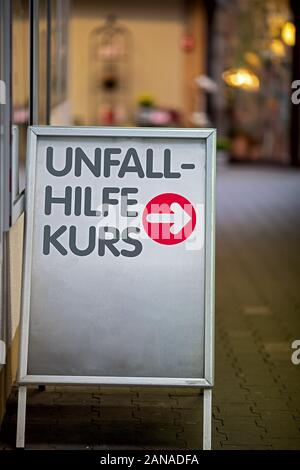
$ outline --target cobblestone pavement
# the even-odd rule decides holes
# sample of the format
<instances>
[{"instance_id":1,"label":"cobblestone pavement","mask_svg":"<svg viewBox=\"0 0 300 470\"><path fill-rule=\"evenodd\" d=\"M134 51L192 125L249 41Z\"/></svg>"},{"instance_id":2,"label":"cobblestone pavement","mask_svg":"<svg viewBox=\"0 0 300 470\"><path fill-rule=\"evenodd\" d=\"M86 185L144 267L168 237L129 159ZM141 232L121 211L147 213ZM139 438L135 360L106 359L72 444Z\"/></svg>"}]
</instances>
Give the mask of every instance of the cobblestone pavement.
<instances>
[{"instance_id":1,"label":"cobblestone pavement","mask_svg":"<svg viewBox=\"0 0 300 470\"><path fill-rule=\"evenodd\" d=\"M300 172L291 169L238 166L230 167L221 164L218 169L216 339L216 380L213 410L213 448L218 449L300 449L300 367L291 364L291 342L300 337ZM85 448L102 449L201 448L202 398L196 390L128 388L124 389L49 387L45 393L32 388L28 395L26 443L28 448ZM0 439L0 448L13 448L15 439L16 407L16 389L11 395Z\"/></svg>"}]
</instances>

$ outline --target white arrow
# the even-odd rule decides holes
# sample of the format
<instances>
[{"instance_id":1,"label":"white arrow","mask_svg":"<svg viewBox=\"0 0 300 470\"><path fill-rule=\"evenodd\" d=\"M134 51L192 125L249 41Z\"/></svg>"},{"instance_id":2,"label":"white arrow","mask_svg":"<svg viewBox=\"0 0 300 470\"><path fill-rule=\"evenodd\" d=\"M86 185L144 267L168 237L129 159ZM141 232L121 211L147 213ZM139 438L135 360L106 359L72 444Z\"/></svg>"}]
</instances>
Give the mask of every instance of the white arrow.
<instances>
[{"instance_id":1,"label":"white arrow","mask_svg":"<svg viewBox=\"0 0 300 470\"><path fill-rule=\"evenodd\" d=\"M173 202L170 207L172 213L151 213L146 216L146 220L150 223L172 223L172 226L170 228L170 232L175 235L179 233L191 219L191 217L177 202Z\"/></svg>"}]
</instances>

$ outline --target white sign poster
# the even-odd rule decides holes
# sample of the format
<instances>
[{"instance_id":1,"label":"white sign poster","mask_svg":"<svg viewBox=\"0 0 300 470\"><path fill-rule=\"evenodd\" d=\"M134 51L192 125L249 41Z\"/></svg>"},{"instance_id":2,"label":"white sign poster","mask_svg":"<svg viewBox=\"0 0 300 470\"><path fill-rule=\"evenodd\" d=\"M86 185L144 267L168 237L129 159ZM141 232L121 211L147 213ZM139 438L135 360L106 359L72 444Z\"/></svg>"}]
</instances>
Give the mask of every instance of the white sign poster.
<instances>
[{"instance_id":1,"label":"white sign poster","mask_svg":"<svg viewBox=\"0 0 300 470\"><path fill-rule=\"evenodd\" d=\"M84 383L141 384L212 386L213 377L214 226L215 134L213 130L66 128L32 127L29 132L29 164L27 180L26 215L27 219L23 295L20 383Z\"/></svg>"}]
</instances>

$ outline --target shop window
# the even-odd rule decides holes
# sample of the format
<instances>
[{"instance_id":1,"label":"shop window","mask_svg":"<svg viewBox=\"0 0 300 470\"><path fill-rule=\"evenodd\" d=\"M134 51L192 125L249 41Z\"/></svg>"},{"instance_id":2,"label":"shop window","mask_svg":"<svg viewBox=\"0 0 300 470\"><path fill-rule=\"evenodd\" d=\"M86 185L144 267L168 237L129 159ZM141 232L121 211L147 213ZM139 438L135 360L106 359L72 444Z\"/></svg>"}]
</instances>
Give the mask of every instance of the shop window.
<instances>
[{"instance_id":1,"label":"shop window","mask_svg":"<svg viewBox=\"0 0 300 470\"><path fill-rule=\"evenodd\" d=\"M214 54L212 68L217 79L220 91L214 98L219 134L228 134L230 141L231 160L266 160L287 163L289 159L289 129L290 101L286 98L290 93L292 54L295 28L288 0L279 1L274 0L254 2L250 0L239 0L228 4L225 8L220 8L216 17L214 32Z\"/></svg>"},{"instance_id":2,"label":"shop window","mask_svg":"<svg viewBox=\"0 0 300 470\"><path fill-rule=\"evenodd\" d=\"M4 178L5 172L4 157L4 129L5 125L4 120L4 112L7 100L6 99L6 78L4 74L4 29L4 3L0 1L0 366L5 363L5 327L3 301L3 278L4 252L3 248L4 238L4 223L5 191Z\"/></svg>"},{"instance_id":3,"label":"shop window","mask_svg":"<svg viewBox=\"0 0 300 470\"><path fill-rule=\"evenodd\" d=\"M14 211L17 202L25 188L26 143L27 137L27 130L30 120L30 104L29 100L30 96L30 37L29 33L30 13L28 0L14 0L11 2L12 14L12 89L12 108L11 112L12 132L12 176L13 218L15 220ZM14 160L18 160L18 165Z\"/></svg>"},{"instance_id":4,"label":"shop window","mask_svg":"<svg viewBox=\"0 0 300 470\"><path fill-rule=\"evenodd\" d=\"M37 34L38 38L38 62L37 66L38 72L38 110L37 123L40 125L46 125L49 121L49 106L48 101L49 101L48 78L48 59L49 37L48 35L50 4L49 0L39 0L38 5L38 9L36 13L38 18Z\"/></svg>"},{"instance_id":5,"label":"shop window","mask_svg":"<svg viewBox=\"0 0 300 470\"><path fill-rule=\"evenodd\" d=\"M91 32L89 40L89 71L90 75L89 86L89 106L91 114L91 125L124 125L131 121L129 106L130 82L131 75L130 70L132 51L132 39L130 31L119 23L112 14L104 24L96 28Z\"/></svg>"},{"instance_id":6,"label":"shop window","mask_svg":"<svg viewBox=\"0 0 300 470\"><path fill-rule=\"evenodd\" d=\"M11 48L7 48L11 53L7 67L11 66L11 109L7 110L11 124L11 146L9 146L9 152L11 156L10 167L10 178L11 198L9 212L9 225L12 225L23 211L24 203L26 155L27 129L29 125L44 125L51 124L55 125L69 124L67 101L67 54L68 20L69 2L65 0L11 0L6 19L11 25Z\"/></svg>"},{"instance_id":7,"label":"shop window","mask_svg":"<svg viewBox=\"0 0 300 470\"><path fill-rule=\"evenodd\" d=\"M67 0L51 0L50 17L51 33L48 53L50 57L50 63L49 84L48 82L50 97L50 110L49 123L52 125L69 125L71 124L67 90L68 68L68 31L70 2Z\"/></svg>"}]
</instances>

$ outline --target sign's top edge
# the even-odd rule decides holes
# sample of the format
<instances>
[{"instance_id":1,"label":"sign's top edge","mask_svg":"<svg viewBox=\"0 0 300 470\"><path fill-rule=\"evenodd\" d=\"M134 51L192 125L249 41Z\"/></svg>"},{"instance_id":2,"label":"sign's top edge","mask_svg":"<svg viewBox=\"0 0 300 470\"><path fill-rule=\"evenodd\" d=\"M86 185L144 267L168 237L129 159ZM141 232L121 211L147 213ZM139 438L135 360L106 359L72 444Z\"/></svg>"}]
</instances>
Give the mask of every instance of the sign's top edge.
<instances>
[{"instance_id":1,"label":"sign's top edge","mask_svg":"<svg viewBox=\"0 0 300 470\"><path fill-rule=\"evenodd\" d=\"M70 126L30 126L28 131L37 135L44 136L87 136L110 137L163 137L182 138L186 137L195 138L206 138L216 133L216 129L210 128L203 128L199 129L191 128L135 128L113 127L106 127Z\"/></svg>"}]
</instances>

